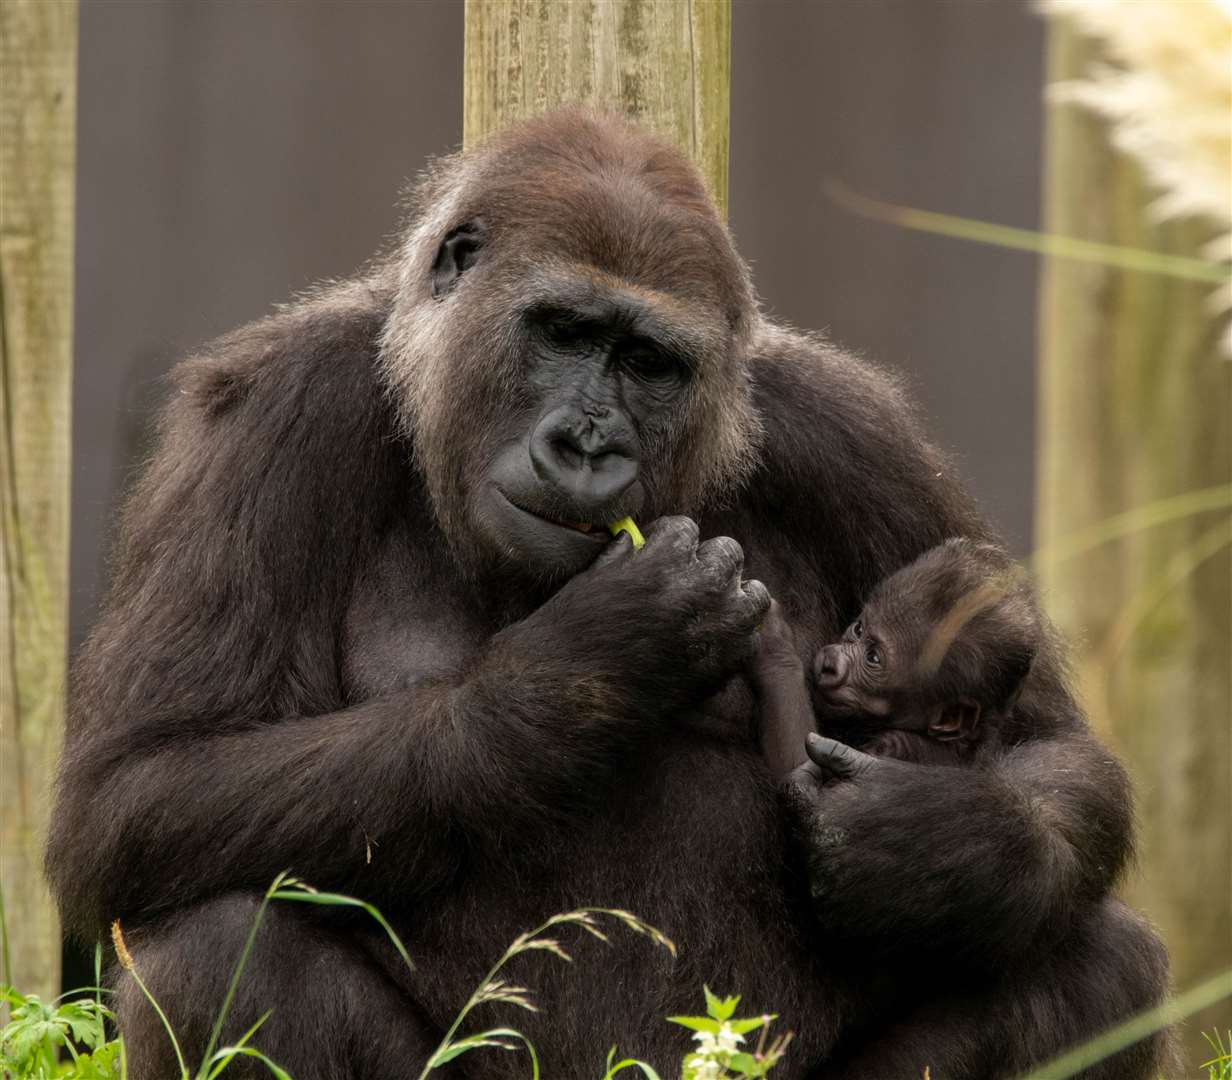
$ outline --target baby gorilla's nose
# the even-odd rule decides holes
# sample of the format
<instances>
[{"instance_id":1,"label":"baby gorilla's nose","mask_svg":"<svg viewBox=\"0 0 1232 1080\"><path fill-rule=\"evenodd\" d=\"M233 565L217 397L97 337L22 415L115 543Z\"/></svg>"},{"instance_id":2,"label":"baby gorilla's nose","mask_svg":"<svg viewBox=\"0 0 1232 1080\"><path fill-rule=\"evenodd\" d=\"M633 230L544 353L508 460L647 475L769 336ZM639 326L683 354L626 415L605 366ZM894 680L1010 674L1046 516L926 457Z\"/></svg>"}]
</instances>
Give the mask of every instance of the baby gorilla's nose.
<instances>
[{"instance_id":1,"label":"baby gorilla's nose","mask_svg":"<svg viewBox=\"0 0 1232 1080\"><path fill-rule=\"evenodd\" d=\"M832 644L823 647L815 657L813 674L816 683L820 688L831 689L842 685L846 677L846 657L844 651L837 645Z\"/></svg>"}]
</instances>

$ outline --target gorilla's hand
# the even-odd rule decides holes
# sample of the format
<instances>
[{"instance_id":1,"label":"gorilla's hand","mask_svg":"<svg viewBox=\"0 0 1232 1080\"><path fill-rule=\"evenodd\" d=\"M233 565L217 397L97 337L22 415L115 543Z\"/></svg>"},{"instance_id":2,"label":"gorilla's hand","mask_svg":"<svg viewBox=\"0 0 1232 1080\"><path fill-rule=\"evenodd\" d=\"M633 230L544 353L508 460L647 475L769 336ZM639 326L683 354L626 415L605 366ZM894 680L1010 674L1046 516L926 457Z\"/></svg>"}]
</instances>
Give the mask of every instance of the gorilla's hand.
<instances>
[{"instance_id":1,"label":"gorilla's hand","mask_svg":"<svg viewBox=\"0 0 1232 1080\"><path fill-rule=\"evenodd\" d=\"M754 646L755 633L770 604L769 591L758 581L742 581L743 551L735 540L721 536L699 544L697 523L686 517L664 517L647 527L645 547L635 551L626 534L613 540L590 568L568 582L532 619L541 635L550 627L560 647L579 655L579 664L588 672L609 672L616 692L635 699L628 703L656 712L658 706L677 706L714 687L746 661Z\"/></svg>"},{"instance_id":2,"label":"gorilla's hand","mask_svg":"<svg viewBox=\"0 0 1232 1080\"><path fill-rule=\"evenodd\" d=\"M874 769L884 769L901 763L888 761L862 752L834 739L811 733L805 739L805 748L810 761L800 766L802 783L807 775L821 781L858 779Z\"/></svg>"},{"instance_id":3,"label":"gorilla's hand","mask_svg":"<svg viewBox=\"0 0 1232 1080\"><path fill-rule=\"evenodd\" d=\"M812 735L805 740L809 760L791 772L779 789L794 839L803 859L817 918L825 931L870 950L895 949L945 953L950 963L987 962L994 956L1026 950L1035 933L1052 918L1047 902L1022 869L1048 864L1050 837L1039 828L1032 809L997 770L927 765L868 755L833 739ZM998 927L995 935L974 927Z\"/></svg>"}]
</instances>

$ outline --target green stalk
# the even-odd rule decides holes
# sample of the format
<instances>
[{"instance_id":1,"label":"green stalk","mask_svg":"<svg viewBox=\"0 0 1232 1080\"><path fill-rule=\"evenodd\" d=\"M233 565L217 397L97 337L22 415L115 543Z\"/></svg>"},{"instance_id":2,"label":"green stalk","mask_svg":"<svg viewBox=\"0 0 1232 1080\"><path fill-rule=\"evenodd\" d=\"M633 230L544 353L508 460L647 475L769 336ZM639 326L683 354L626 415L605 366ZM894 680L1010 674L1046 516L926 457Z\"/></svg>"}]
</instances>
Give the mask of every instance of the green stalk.
<instances>
[{"instance_id":1,"label":"green stalk","mask_svg":"<svg viewBox=\"0 0 1232 1080\"><path fill-rule=\"evenodd\" d=\"M838 205L857 215L906 228L990 245L1128 270L1147 272L1189 280L1219 284L1232 280L1232 271L1218 262L1142 249L1101 243L887 203L855 192L836 180L827 180L823 185L826 194Z\"/></svg>"},{"instance_id":2,"label":"green stalk","mask_svg":"<svg viewBox=\"0 0 1232 1080\"><path fill-rule=\"evenodd\" d=\"M206 1074L207 1065L218 1044L222 1028L234 999L240 978L253 948L256 936L270 901L288 876L288 872L284 871L276 877L263 898L254 919L235 969L232 975L224 1001L214 1023L202 1060L202 1064L197 1076L203 1078Z\"/></svg>"},{"instance_id":3,"label":"green stalk","mask_svg":"<svg viewBox=\"0 0 1232 1080\"><path fill-rule=\"evenodd\" d=\"M1227 970L1184 993L1130 1019L1090 1041L1034 1070L1020 1080L1064 1080L1109 1057L1128 1046L1150 1035L1232 995L1232 970Z\"/></svg>"}]
</instances>

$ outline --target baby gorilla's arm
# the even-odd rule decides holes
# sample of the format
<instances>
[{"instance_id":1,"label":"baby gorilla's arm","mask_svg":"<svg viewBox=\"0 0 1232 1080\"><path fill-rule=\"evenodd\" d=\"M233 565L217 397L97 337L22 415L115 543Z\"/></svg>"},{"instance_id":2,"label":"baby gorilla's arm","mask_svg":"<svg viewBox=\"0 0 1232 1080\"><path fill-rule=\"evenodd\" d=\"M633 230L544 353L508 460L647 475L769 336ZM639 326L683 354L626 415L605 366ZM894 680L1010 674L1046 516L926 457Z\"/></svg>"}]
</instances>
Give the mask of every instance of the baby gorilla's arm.
<instances>
[{"instance_id":1,"label":"baby gorilla's arm","mask_svg":"<svg viewBox=\"0 0 1232 1080\"><path fill-rule=\"evenodd\" d=\"M760 630L758 649L750 663L749 677L759 702L760 746L769 769L777 781L806 760L805 737L815 730L814 715L803 666L795 644L794 635L777 601L773 601Z\"/></svg>"}]
</instances>

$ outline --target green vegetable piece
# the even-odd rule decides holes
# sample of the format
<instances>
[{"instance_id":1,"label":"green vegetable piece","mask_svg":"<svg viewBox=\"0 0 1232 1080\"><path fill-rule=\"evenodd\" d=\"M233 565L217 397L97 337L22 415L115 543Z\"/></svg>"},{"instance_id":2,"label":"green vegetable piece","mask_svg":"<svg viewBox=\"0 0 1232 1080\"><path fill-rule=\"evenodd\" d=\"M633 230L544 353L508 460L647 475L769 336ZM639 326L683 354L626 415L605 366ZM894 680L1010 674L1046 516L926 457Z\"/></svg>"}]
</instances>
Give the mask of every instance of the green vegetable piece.
<instances>
[{"instance_id":1,"label":"green vegetable piece","mask_svg":"<svg viewBox=\"0 0 1232 1080\"><path fill-rule=\"evenodd\" d=\"M630 536L635 550L642 548L645 543L644 537L631 517L625 517L609 525L608 528L613 537L617 537L623 532Z\"/></svg>"}]
</instances>

